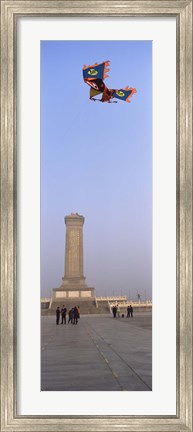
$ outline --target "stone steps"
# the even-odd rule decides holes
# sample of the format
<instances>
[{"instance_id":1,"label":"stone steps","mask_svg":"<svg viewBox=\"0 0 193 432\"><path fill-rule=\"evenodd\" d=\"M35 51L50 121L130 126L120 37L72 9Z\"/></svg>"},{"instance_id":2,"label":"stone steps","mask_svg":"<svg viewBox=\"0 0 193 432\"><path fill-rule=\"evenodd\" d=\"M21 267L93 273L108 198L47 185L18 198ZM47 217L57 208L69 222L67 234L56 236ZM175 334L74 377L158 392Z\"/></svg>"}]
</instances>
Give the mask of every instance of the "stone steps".
<instances>
[{"instance_id":1,"label":"stone steps","mask_svg":"<svg viewBox=\"0 0 193 432\"><path fill-rule=\"evenodd\" d=\"M59 305L60 309L61 309L64 304L67 309L67 314L70 309L75 306L80 306L80 315L95 314L104 314L109 313L108 303L107 302L102 304L103 305L98 305L96 308L96 304L94 300L81 300L83 301L78 300L78 302L75 300L70 300L68 301L62 301L52 302L51 308L46 310L42 310L42 315L55 315L56 309Z\"/></svg>"}]
</instances>

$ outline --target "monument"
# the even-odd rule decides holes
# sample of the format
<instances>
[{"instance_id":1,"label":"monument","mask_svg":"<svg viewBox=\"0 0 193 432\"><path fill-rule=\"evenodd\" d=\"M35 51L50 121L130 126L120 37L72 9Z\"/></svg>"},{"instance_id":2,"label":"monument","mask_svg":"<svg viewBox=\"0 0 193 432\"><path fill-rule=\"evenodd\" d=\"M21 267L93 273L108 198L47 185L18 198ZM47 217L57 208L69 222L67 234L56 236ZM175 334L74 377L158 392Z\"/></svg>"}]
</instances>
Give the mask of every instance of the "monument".
<instances>
[{"instance_id":1,"label":"monument","mask_svg":"<svg viewBox=\"0 0 193 432\"><path fill-rule=\"evenodd\" d=\"M66 225L65 259L64 266L64 275L62 279L62 285L58 288L54 288L52 298L50 305L50 309L55 309L55 307L64 304L68 307L71 307L77 305L83 306L83 302L87 304L87 310L90 310L92 306L96 307L95 302L94 287L88 287L85 281L83 262L83 233L84 217L76 213L72 213L69 215L65 216L64 220Z\"/></svg>"}]
</instances>

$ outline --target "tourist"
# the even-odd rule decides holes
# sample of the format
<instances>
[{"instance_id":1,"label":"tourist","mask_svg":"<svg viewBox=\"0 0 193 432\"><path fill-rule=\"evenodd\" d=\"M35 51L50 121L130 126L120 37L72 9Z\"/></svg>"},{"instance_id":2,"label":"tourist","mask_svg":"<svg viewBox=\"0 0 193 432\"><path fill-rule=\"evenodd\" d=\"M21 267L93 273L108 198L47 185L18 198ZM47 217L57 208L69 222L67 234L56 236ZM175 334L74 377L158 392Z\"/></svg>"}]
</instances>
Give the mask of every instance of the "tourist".
<instances>
[{"instance_id":1,"label":"tourist","mask_svg":"<svg viewBox=\"0 0 193 432\"><path fill-rule=\"evenodd\" d=\"M59 324L60 316L60 309L61 308L57 307L56 312L56 324L58 325Z\"/></svg>"},{"instance_id":2,"label":"tourist","mask_svg":"<svg viewBox=\"0 0 193 432\"><path fill-rule=\"evenodd\" d=\"M78 318L80 318L80 306L78 306L77 310L78 308Z\"/></svg>"},{"instance_id":3,"label":"tourist","mask_svg":"<svg viewBox=\"0 0 193 432\"><path fill-rule=\"evenodd\" d=\"M130 306L128 306L127 309L127 317L130 317Z\"/></svg>"},{"instance_id":4,"label":"tourist","mask_svg":"<svg viewBox=\"0 0 193 432\"><path fill-rule=\"evenodd\" d=\"M66 316L67 310L65 306L63 305L62 309L61 310L62 319L61 324L64 324L62 323L66 324Z\"/></svg>"},{"instance_id":5,"label":"tourist","mask_svg":"<svg viewBox=\"0 0 193 432\"><path fill-rule=\"evenodd\" d=\"M114 305L112 309L114 318L116 318L117 311L117 307Z\"/></svg>"},{"instance_id":6,"label":"tourist","mask_svg":"<svg viewBox=\"0 0 193 432\"><path fill-rule=\"evenodd\" d=\"M69 323L70 321L71 323L72 324L73 319L74 315L73 308L69 310L69 314L68 325Z\"/></svg>"},{"instance_id":7,"label":"tourist","mask_svg":"<svg viewBox=\"0 0 193 432\"><path fill-rule=\"evenodd\" d=\"M63 324L63 314L64 304L61 309L61 323L59 324Z\"/></svg>"},{"instance_id":8,"label":"tourist","mask_svg":"<svg viewBox=\"0 0 193 432\"><path fill-rule=\"evenodd\" d=\"M75 305L74 310L74 318L73 316L74 320L73 318L73 324L76 324L77 326L78 320L78 315L79 317L78 310L78 309Z\"/></svg>"},{"instance_id":9,"label":"tourist","mask_svg":"<svg viewBox=\"0 0 193 432\"><path fill-rule=\"evenodd\" d=\"M130 314L132 318L133 316L133 308L131 304L130 306Z\"/></svg>"},{"instance_id":10,"label":"tourist","mask_svg":"<svg viewBox=\"0 0 193 432\"><path fill-rule=\"evenodd\" d=\"M117 304L117 310L118 318L120 318L120 307L118 303Z\"/></svg>"}]
</instances>

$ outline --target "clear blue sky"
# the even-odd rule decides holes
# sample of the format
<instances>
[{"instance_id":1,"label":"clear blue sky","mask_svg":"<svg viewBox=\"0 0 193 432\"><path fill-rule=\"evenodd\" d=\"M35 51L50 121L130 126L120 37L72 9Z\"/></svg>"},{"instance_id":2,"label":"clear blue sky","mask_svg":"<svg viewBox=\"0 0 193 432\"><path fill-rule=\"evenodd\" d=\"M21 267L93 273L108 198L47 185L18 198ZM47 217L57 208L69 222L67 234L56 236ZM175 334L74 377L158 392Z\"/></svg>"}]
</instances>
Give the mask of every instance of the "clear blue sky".
<instances>
[{"instance_id":1,"label":"clear blue sky","mask_svg":"<svg viewBox=\"0 0 193 432\"><path fill-rule=\"evenodd\" d=\"M84 233L84 272L87 284L96 288L96 295L127 295L135 301L138 292L142 295L142 299L151 298L152 282L152 45L151 41L41 41L41 296L51 296L53 288L60 287L64 273L65 227L64 216L74 211L85 216ZM93 102L89 100L89 86L84 83L82 75L82 66L101 62L110 59L110 71L105 83L109 88L134 87L138 90L129 103L119 101L115 104Z\"/></svg>"}]
</instances>

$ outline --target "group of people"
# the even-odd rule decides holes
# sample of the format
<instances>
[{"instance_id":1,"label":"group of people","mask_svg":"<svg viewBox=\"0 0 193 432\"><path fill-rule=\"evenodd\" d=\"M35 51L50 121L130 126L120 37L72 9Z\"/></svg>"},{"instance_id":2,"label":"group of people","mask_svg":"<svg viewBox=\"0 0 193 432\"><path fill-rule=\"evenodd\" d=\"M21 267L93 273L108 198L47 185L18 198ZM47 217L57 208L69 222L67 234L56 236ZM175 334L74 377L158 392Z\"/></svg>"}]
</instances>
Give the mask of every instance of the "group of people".
<instances>
[{"instance_id":1,"label":"group of people","mask_svg":"<svg viewBox=\"0 0 193 432\"><path fill-rule=\"evenodd\" d=\"M127 317L133 317L133 309L132 305L131 305L127 307Z\"/></svg>"},{"instance_id":2,"label":"group of people","mask_svg":"<svg viewBox=\"0 0 193 432\"><path fill-rule=\"evenodd\" d=\"M115 304L112 308L113 316L115 319L117 315L119 319L120 315L120 308L118 304L116 306ZM132 305L131 305L127 307L127 317L133 317L133 309ZM124 315L121 316L124 317Z\"/></svg>"},{"instance_id":3,"label":"group of people","mask_svg":"<svg viewBox=\"0 0 193 432\"><path fill-rule=\"evenodd\" d=\"M60 310L59 305L56 310L56 325L62 324L66 324L67 309L64 304ZM77 325L78 321L78 320L80 317L80 307L75 306L69 310L68 315L68 323L75 324ZM60 316L61 318L61 323L60 320Z\"/></svg>"}]
</instances>

